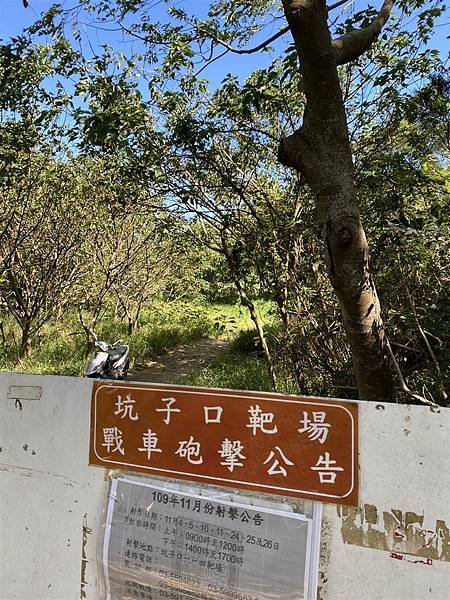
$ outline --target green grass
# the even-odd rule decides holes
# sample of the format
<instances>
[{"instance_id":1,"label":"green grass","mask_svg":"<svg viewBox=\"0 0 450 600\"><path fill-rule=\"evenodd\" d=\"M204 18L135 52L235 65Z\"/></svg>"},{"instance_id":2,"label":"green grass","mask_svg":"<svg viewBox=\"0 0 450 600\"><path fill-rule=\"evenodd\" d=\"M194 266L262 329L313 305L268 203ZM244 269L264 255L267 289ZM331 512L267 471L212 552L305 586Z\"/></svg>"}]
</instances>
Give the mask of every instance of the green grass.
<instances>
[{"instance_id":1,"label":"green grass","mask_svg":"<svg viewBox=\"0 0 450 600\"><path fill-rule=\"evenodd\" d=\"M196 386L218 388L261 391L274 391L265 363L259 348L258 339L255 331L251 329L239 331L233 340L229 350L217 358L213 363L202 370L186 379L185 383ZM292 394L297 394L299 390L292 376L288 373L278 372L277 391L281 393Z\"/></svg>"},{"instance_id":2,"label":"green grass","mask_svg":"<svg viewBox=\"0 0 450 600\"><path fill-rule=\"evenodd\" d=\"M271 381L264 363L259 352L257 335L247 310L239 307L238 315L231 305L216 305L211 307L210 313L215 319L215 330L221 336L233 340L229 350L222 354L210 365L206 367L199 372L188 377L184 383L195 386L260 391L273 391ZM257 307L263 322L268 323L272 322L273 306L267 302L260 302Z\"/></svg>"},{"instance_id":3,"label":"green grass","mask_svg":"<svg viewBox=\"0 0 450 600\"><path fill-rule=\"evenodd\" d=\"M258 357L231 352L226 352L216 359L212 364L196 374L187 378L186 384L196 386L246 390L267 391L272 391L271 382L264 364Z\"/></svg>"},{"instance_id":4,"label":"green grass","mask_svg":"<svg viewBox=\"0 0 450 600\"><path fill-rule=\"evenodd\" d=\"M258 343L257 336L247 310L238 305L211 304L189 301L180 301L171 303L155 302L142 311L139 328L128 336L126 324L107 316L97 327L98 338L111 342L121 340L130 346L131 368L137 364L144 365L154 358L179 344L192 342L202 337L215 337L232 340L231 348L210 365L186 380L186 384L208 387L263 391L273 391L272 387ZM83 374L88 358L85 353L86 338L74 313L69 312L60 319L47 324L33 342L31 356L16 364L12 333L19 339L19 332L10 322L3 325L10 344L5 348L0 347L0 370L46 374L79 376ZM299 393L291 374L278 373L278 391L285 393ZM267 302L258 303L259 312L269 331L273 320L273 306Z\"/></svg>"},{"instance_id":5,"label":"green grass","mask_svg":"<svg viewBox=\"0 0 450 600\"><path fill-rule=\"evenodd\" d=\"M130 354L132 366L136 364L147 364L155 355L160 355L178 344L192 342L202 337L217 337L233 339L237 333L252 326L247 310L238 305L210 305L200 302L179 301L171 303L156 302L144 309L141 314L140 325L129 337L126 324L106 316L98 326L96 332L100 338L112 343L118 340L130 345ZM13 338L20 339L17 327L11 322L5 321L4 327L7 338L7 347L0 346L0 370L59 375L82 375L88 359L85 353L86 338L74 312L68 312L59 319L45 325L33 341L31 355L16 365L16 353ZM262 303L260 311L264 315L270 315L270 304Z\"/></svg>"},{"instance_id":6,"label":"green grass","mask_svg":"<svg viewBox=\"0 0 450 600\"><path fill-rule=\"evenodd\" d=\"M247 390L273 392L272 383L265 365L264 360L253 352L249 354L237 351L232 347L229 351L221 355L210 365L198 373L186 378L185 383L189 385L213 388L221 388L239 390ZM301 393L294 378L290 373L277 371L277 392L285 394L297 394Z\"/></svg>"},{"instance_id":7,"label":"green grass","mask_svg":"<svg viewBox=\"0 0 450 600\"><path fill-rule=\"evenodd\" d=\"M233 339L243 331L254 331L254 326L251 320L247 309L239 305L223 304L212 304L207 307L208 313L213 322L213 329L215 336L229 339ZM270 323L273 319L273 304L265 301L257 302L257 308L264 323Z\"/></svg>"},{"instance_id":8,"label":"green grass","mask_svg":"<svg viewBox=\"0 0 450 600\"><path fill-rule=\"evenodd\" d=\"M201 337L214 335L215 312L212 316L208 308L200 304L176 302L177 303L155 303L142 311L140 327L129 336L126 324L106 316L97 327L97 336L112 343L120 339L125 343L129 344L132 363L145 363L155 355L161 354L179 343L192 341ZM81 375L87 362L85 351L86 338L75 314L69 312L57 321L50 322L44 326L37 337L32 341L32 354L16 365L16 354L14 339L19 339L19 331L10 321L4 324L7 340L7 347L0 347L0 370L61 375Z\"/></svg>"}]
</instances>

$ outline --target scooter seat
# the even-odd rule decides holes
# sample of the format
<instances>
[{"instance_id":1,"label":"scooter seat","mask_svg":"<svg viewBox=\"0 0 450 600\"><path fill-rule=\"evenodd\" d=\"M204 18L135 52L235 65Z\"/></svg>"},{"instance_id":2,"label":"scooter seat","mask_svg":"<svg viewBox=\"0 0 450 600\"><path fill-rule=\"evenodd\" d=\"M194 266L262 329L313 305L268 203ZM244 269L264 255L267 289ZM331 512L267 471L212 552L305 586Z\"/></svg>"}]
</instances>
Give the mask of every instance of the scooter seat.
<instances>
[{"instance_id":1,"label":"scooter seat","mask_svg":"<svg viewBox=\"0 0 450 600\"><path fill-rule=\"evenodd\" d=\"M116 346L111 350L109 354L110 358L110 361L114 362L118 360L123 356L125 355L128 350L128 346L117 345L119 346Z\"/></svg>"}]
</instances>

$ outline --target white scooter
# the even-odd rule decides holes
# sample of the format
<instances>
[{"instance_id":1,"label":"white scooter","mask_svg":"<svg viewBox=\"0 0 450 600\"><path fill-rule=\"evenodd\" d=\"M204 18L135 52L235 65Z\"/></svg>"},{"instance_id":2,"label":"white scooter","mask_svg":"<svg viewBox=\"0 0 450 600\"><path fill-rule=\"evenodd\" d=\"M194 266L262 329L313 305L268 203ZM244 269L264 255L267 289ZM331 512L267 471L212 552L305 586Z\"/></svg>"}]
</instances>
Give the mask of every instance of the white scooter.
<instances>
[{"instance_id":1,"label":"white scooter","mask_svg":"<svg viewBox=\"0 0 450 600\"><path fill-rule=\"evenodd\" d=\"M120 340L112 345L104 341L98 339L94 332L91 332L95 345L98 349L90 360L85 370L85 376L91 378L119 380L124 380L127 374L129 367L129 346L120 344Z\"/></svg>"}]
</instances>

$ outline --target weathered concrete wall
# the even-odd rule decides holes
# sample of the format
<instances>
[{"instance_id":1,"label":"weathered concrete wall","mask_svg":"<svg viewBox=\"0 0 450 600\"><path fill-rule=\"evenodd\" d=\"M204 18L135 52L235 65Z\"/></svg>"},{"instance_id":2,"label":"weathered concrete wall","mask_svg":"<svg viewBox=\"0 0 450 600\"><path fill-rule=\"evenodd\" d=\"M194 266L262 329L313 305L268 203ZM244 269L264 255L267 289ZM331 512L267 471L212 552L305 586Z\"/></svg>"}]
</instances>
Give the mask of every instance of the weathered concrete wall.
<instances>
[{"instance_id":1,"label":"weathered concrete wall","mask_svg":"<svg viewBox=\"0 0 450 600\"><path fill-rule=\"evenodd\" d=\"M431 409L423 407L360 403L360 505L358 509L324 505L322 537L320 598L332 600L364 599L377 600L450 599L450 410Z\"/></svg>"},{"instance_id":2,"label":"weathered concrete wall","mask_svg":"<svg viewBox=\"0 0 450 600\"><path fill-rule=\"evenodd\" d=\"M96 556L107 489L106 472L100 468L88 466L89 422L92 381L84 379L22 375L2 373L0 377L0 594L1 600L98 598ZM410 600L427 598L438 600L450 599L450 411L392 405L360 403L360 509L324 505L319 590L321 600Z\"/></svg>"},{"instance_id":3,"label":"weathered concrete wall","mask_svg":"<svg viewBox=\"0 0 450 600\"><path fill-rule=\"evenodd\" d=\"M95 564L96 542L106 490L105 473L102 469L88 467L91 381L86 379L0 374L0 598L5 599L55 599L96 598L97 569ZM36 386L34 396L29 389L20 390L21 386ZM14 398L23 395L37 399ZM87 557L82 564L82 553Z\"/></svg>"}]
</instances>

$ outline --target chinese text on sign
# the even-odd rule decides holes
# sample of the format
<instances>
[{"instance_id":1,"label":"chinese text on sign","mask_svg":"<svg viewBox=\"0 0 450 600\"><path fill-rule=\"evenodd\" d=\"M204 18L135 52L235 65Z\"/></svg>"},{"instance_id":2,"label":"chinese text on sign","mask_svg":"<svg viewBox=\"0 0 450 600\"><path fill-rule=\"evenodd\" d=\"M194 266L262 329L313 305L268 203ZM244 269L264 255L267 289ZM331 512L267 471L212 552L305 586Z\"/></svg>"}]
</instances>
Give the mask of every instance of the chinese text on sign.
<instances>
[{"instance_id":1,"label":"chinese text on sign","mask_svg":"<svg viewBox=\"0 0 450 600\"><path fill-rule=\"evenodd\" d=\"M226 390L208 390L177 386L123 385L95 382L93 391L90 460L91 464L219 485L255 490L266 493L300 497L353 505L357 505L357 403L249 392L234 392Z\"/></svg>"}]
</instances>

